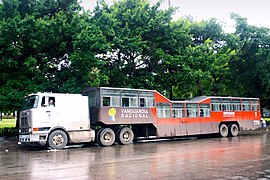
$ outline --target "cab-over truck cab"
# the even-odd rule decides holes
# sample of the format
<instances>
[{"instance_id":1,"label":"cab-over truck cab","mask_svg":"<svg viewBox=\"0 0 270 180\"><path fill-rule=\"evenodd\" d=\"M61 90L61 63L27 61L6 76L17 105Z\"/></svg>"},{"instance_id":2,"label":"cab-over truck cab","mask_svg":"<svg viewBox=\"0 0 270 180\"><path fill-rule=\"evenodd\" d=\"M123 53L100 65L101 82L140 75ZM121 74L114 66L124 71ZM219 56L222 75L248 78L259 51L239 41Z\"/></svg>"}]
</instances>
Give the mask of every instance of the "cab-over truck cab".
<instances>
[{"instance_id":1,"label":"cab-over truck cab","mask_svg":"<svg viewBox=\"0 0 270 180\"><path fill-rule=\"evenodd\" d=\"M47 145L51 148L56 148L60 149L65 147L68 143L92 142L95 138L95 132L90 127L90 123L88 107L88 97L77 94L44 93L38 93L27 96L24 100L21 111L20 110L19 133L19 141L22 143L37 143L41 145Z\"/></svg>"}]
</instances>

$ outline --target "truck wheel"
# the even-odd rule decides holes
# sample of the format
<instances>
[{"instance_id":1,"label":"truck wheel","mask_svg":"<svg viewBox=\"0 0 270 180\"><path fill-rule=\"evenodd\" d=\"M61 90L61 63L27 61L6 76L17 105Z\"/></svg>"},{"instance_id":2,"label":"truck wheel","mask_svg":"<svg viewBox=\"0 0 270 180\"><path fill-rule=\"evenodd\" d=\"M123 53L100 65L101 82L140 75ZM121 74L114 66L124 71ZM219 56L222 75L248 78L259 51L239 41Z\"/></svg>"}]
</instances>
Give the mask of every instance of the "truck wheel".
<instances>
[{"instance_id":1,"label":"truck wheel","mask_svg":"<svg viewBox=\"0 0 270 180\"><path fill-rule=\"evenodd\" d=\"M134 138L134 134L132 130L133 129L131 129L127 127L124 127L126 128L119 129L117 133L117 142L120 144L124 145L131 144Z\"/></svg>"},{"instance_id":2,"label":"truck wheel","mask_svg":"<svg viewBox=\"0 0 270 180\"><path fill-rule=\"evenodd\" d=\"M48 140L48 144L50 148L55 149L62 149L67 145L68 139L66 133L61 130L56 130L54 131L49 135Z\"/></svg>"},{"instance_id":3,"label":"truck wheel","mask_svg":"<svg viewBox=\"0 0 270 180\"><path fill-rule=\"evenodd\" d=\"M227 137L228 135L228 126L225 124L221 124L219 130L220 135L223 137Z\"/></svg>"},{"instance_id":4,"label":"truck wheel","mask_svg":"<svg viewBox=\"0 0 270 180\"><path fill-rule=\"evenodd\" d=\"M230 124L229 127L229 135L234 137L238 136L239 132L238 126L235 124Z\"/></svg>"},{"instance_id":5,"label":"truck wheel","mask_svg":"<svg viewBox=\"0 0 270 180\"><path fill-rule=\"evenodd\" d=\"M99 134L98 132L98 136L97 139L98 137L97 143L98 141L99 145L104 146L109 146L113 145L113 144L115 141L115 135L114 131L110 128L105 128L101 130Z\"/></svg>"}]
</instances>

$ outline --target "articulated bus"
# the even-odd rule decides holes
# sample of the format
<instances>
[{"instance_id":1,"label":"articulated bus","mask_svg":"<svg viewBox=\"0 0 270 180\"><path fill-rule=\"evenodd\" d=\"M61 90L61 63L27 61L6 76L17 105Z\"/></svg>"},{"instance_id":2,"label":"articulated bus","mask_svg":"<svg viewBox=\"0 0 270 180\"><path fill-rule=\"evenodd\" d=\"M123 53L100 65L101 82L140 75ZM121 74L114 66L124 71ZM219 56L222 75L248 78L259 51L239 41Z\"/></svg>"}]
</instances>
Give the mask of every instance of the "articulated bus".
<instances>
[{"instance_id":1,"label":"articulated bus","mask_svg":"<svg viewBox=\"0 0 270 180\"><path fill-rule=\"evenodd\" d=\"M258 98L229 97L201 96L187 100L179 101L173 101L168 99L155 90L132 89L124 88L95 87L85 89L82 94L40 93L31 94L24 99L22 109L20 113L19 132L19 141L22 143L38 143L41 145L47 145L54 149L60 149L71 143L80 143L96 141L100 146L111 146L116 142L124 145L129 144L138 139L159 138L172 138L186 136L194 136L206 134L219 134L223 137L232 136L238 136L240 131L250 130L254 130L260 127L260 121L261 117L260 108L260 102Z\"/></svg>"},{"instance_id":2,"label":"articulated bus","mask_svg":"<svg viewBox=\"0 0 270 180\"><path fill-rule=\"evenodd\" d=\"M116 141L121 144L129 144L135 139L142 138L164 138L206 134L219 133L222 137L233 136L238 136L239 131L259 129L261 116L260 110L259 98L224 97L206 96L201 96L183 101L172 101L168 99L155 90L143 90L137 89L115 88L100 87L98 88L89 88L84 92L88 95L91 124L96 127L99 126L97 130L96 137L97 142L102 145L111 145Z\"/></svg>"}]
</instances>

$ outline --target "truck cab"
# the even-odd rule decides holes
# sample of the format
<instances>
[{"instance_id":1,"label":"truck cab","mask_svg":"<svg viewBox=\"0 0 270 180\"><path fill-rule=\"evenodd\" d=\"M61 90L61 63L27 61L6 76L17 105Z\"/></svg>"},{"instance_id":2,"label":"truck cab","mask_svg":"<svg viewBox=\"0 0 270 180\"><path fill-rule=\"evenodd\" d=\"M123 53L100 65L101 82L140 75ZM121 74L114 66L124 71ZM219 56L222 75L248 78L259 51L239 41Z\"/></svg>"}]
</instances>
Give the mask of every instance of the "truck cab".
<instances>
[{"instance_id":1,"label":"truck cab","mask_svg":"<svg viewBox=\"0 0 270 180\"><path fill-rule=\"evenodd\" d=\"M64 148L67 144L72 143L90 142L94 141L95 137L95 132L90 127L90 117L88 105L88 97L80 94L73 94L51 93L36 93L28 96L24 98L22 107L20 112L19 129L19 142L24 143L37 143L41 145L47 145L51 148Z\"/></svg>"}]
</instances>

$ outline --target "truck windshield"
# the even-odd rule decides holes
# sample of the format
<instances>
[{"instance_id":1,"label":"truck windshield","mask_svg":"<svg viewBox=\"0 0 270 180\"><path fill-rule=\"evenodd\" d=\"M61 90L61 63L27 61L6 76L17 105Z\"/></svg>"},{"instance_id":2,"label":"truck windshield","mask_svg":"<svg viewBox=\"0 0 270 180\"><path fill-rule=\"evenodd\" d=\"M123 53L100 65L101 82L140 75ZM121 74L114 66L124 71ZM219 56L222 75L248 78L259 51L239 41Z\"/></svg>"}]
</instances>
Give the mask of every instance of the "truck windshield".
<instances>
[{"instance_id":1,"label":"truck windshield","mask_svg":"<svg viewBox=\"0 0 270 180\"><path fill-rule=\"evenodd\" d=\"M29 109L37 107L38 103L38 97L37 95L34 95L27 97L23 100L22 106L21 110L22 108L22 110Z\"/></svg>"}]
</instances>

